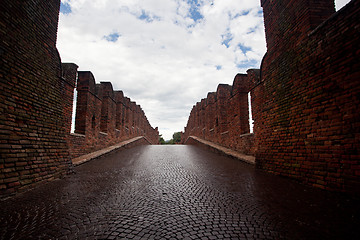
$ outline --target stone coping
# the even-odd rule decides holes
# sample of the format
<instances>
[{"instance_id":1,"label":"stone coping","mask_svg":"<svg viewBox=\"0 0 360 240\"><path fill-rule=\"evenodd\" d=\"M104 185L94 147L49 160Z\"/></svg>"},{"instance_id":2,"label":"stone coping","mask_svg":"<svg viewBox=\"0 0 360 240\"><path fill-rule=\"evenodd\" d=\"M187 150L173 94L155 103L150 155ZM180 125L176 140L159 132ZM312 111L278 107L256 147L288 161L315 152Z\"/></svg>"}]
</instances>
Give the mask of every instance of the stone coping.
<instances>
[{"instance_id":1,"label":"stone coping","mask_svg":"<svg viewBox=\"0 0 360 240\"><path fill-rule=\"evenodd\" d=\"M195 136L189 136L185 143L190 139L188 138L190 138L198 142L211 148L212 149L225 155L239 160L245 162L249 164L254 165L256 164L255 157L256 156L247 155L243 154L225 147L219 145L215 143L199 138Z\"/></svg>"},{"instance_id":2,"label":"stone coping","mask_svg":"<svg viewBox=\"0 0 360 240\"><path fill-rule=\"evenodd\" d=\"M75 166L77 166L89 161L90 161L104 155L119 149L122 148L126 148L127 145L134 143L142 139L147 140L145 141L150 142L143 136L139 136L119 143L103 149L87 154L81 156L76 158L72 159L72 164Z\"/></svg>"}]
</instances>

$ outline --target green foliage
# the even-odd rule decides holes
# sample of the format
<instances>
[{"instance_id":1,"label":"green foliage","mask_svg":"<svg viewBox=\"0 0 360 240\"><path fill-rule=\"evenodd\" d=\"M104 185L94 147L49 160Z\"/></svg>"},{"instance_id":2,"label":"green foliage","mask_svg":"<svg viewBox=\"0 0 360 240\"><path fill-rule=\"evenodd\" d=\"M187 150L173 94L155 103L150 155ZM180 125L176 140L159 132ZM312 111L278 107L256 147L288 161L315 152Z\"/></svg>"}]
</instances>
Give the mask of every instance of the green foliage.
<instances>
[{"instance_id":1,"label":"green foliage","mask_svg":"<svg viewBox=\"0 0 360 240\"><path fill-rule=\"evenodd\" d=\"M173 135L173 139L166 141L163 139L162 135L160 135L160 139L159 140L160 144L168 144L170 145L175 144L179 144L181 141L181 132L175 132Z\"/></svg>"},{"instance_id":2,"label":"green foliage","mask_svg":"<svg viewBox=\"0 0 360 240\"><path fill-rule=\"evenodd\" d=\"M181 141L181 132L175 132L173 135L173 142L176 143L180 143Z\"/></svg>"},{"instance_id":3,"label":"green foliage","mask_svg":"<svg viewBox=\"0 0 360 240\"><path fill-rule=\"evenodd\" d=\"M166 143L163 137L162 136L161 134L159 137L159 142L161 145L166 144Z\"/></svg>"}]
</instances>

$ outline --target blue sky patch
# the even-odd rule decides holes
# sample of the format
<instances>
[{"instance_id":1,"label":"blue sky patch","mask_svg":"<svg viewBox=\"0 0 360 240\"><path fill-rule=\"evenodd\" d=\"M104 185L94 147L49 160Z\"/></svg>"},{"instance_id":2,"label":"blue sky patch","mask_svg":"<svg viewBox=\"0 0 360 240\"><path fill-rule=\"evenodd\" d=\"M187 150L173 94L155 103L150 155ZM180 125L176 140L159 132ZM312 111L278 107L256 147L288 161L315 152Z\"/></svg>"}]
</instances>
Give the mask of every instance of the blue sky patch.
<instances>
[{"instance_id":1,"label":"blue sky patch","mask_svg":"<svg viewBox=\"0 0 360 240\"><path fill-rule=\"evenodd\" d=\"M189 12L190 19L191 17L195 22L201 19L203 19L203 17L199 11L198 12L198 8L191 7L190 11Z\"/></svg>"},{"instance_id":2,"label":"blue sky patch","mask_svg":"<svg viewBox=\"0 0 360 240\"><path fill-rule=\"evenodd\" d=\"M249 47L247 47L241 44L238 44L238 46L245 55L247 52L253 50Z\"/></svg>"},{"instance_id":3,"label":"blue sky patch","mask_svg":"<svg viewBox=\"0 0 360 240\"><path fill-rule=\"evenodd\" d=\"M198 0L188 0L188 2L191 7L189 11L189 17L192 18L195 22L201 19L203 19L203 17L200 12L199 10L199 6L200 6L198 2Z\"/></svg>"},{"instance_id":4,"label":"blue sky patch","mask_svg":"<svg viewBox=\"0 0 360 240\"><path fill-rule=\"evenodd\" d=\"M61 2L60 8L60 12L64 14L70 14L72 12L71 7L69 4L70 3L65 3Z\"/></svg>"},{"instance_id":5,"label":"blue sky patch","mask_svg":"<svg viewBox=\"0 0 360 240\"><path fill-rule=\"evenodd\" d=\"M241 12L234 15L234 17L230 12L229 15L230 19L232 20L237 18L241 16L245 16L249 14L251 12L248 10L245 10L241 11Z\"/></svg>"},{"instance_id":6,"label":"blue sky patch","mask_svg":"<svg viewBox=\"0 0 360 240\"><path fill-rule=\"evenodd\" d=\"M249 32L248 30L246 34L250 34L255 32L256 28L249 28Z\"/></svg>"},{"instance_id":7,"label":"blue sky patch","mask_svg":"<svg viewBox=\"0 0 360 240\"><path fill-rule=\"evenodd\" d=\"M147 13L143 10L142 9L142 13L139 18L139 19L144 20L148 22L152 22L152 20L150 16L151 15L145 14Z\"/></svg>"},{"instance_id":8,"label":"blue sky patch","mask_svg":"<svg viewBox=\"0 0 360 240\"><path fill-rule=\"evenodd\" d=\"M245 69L258 68L258 64L259 64L257 60L251 59L253 60L244 61L240 63L236 64L237 68L241 69Z\"/></svg>"},{"instance_id":9,"label":"blue sky patch","mask_svg":"<svg viewBox=\"0 0 360 240\"><path fill-rule=\"evenodd\" d=\"M104 40L105 39L110 42L116 42L120 36L120 34L118 33L113 33L111 34L110 34L106 36L104 36Z\"/></svg>"},{"instance_id":10,"label":"blue sky patch","mask_svg":"<svg viewBox=\"0 0 360 240\"><path fill-rule=\"evenodd\" d=\"M143 10L142 9L142 13L138 18L141 20L143 20L147 22L153 22L155 20L160 20L160 17L154 16L152 16L148 14Z\"/></svg>"},{"instance_id":11,"label":"blue sky patch","mask_svg":"<svg viewBox=\"0 0 360 240\"><path fill-rule=\"evenodd\" d=\"M228 49L230 46L230 42L232 41L233 37L231 33L230 32L226 32L228 33L222 35L222 42L221 44L226 46Z\"/></svg>"}]
</instances>

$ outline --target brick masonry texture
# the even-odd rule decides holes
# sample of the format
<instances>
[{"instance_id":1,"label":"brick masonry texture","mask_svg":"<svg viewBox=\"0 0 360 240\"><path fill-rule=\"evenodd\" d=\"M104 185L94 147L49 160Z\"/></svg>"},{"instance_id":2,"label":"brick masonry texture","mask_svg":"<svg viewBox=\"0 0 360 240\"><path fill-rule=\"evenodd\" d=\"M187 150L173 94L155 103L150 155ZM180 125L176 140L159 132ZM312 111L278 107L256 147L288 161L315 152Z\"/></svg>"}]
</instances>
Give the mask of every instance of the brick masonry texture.
<instances>
[{"instance_id":1,"label":"brick masonry texture","mask_svg":"<svg viewBox=\"0 0 360 240\"><path fill-rule=\"evenodd\" d=\"M330 190L360 193L360 109L360 49L359 1L351 1L346 7L335 13L334 2L330 0L313 1L299 0L295 1L287 0L272 1L262 0L261 4L263 8L267 46L267 52L264 56L260 70L249 69L246 74L238 74L235 78L233 86L219 85L216 93L209 93L207 98L193 106L183 137L183 142L191 135L215 142L232 149L255 156L257 167L272 173L292 178L309 185ZM248 134L248 102L244 95L251 92L251 103L254 122L254 134Z\"/></svg>"},{"instance_id":2,"label":"brick masonry texture","mask_svg":"<svg viewBox=\"0 0 360 240\"><path fill-rule=\"evenodd\" d=\"M232 86L224 84L220 84L217 89L218 92L208 93L207 98L196 104L192 110L182 138L185 142L189 136L196 136L209 141L219 144L223 146L240 152L246 154L251 155L255 155L254 140L254 134L250 133L249 121L248 96L250 81L256 81L259 77L259 71L255 69L248 70L249 74L240 74L236 75Z\"/></svg>"},{"instance_id":3,"label":"brick masonry texture","mask_svg":"<svg viewBox=\"0 0 360 240\"><path fill-rule=\"evenodd\" d=\"M90 72L78 74L76 65L72 63L62 64L56 45L57 31L60 0L39 1L35 0L3 0L0 5L0 128L0 196L6 196L32 187L41 182L48 181L61 177L67 173L71 167L71 158L99 149L129 138L143 135L152 143L158 143L158 131L150 126L141 108L134 103L125 101L121 92L113 91L110 83L95 84L94 80ZM80 134L70 135L71 119L73 106L74 88L77 84L79 91L78 109L77 118L77 129Z\"/></svg>"},{"instance_id":4,"label":"brick masonry texture","mask_svg":"<svg viewBox=\"0 0 360 240\"><path fill-rule=\"evenodd\" d=\"M3 0L0 5L0 77L1 81L0 110L0 192L7 194L29 187L39 182L53 179L65 174L71 163L66 141L65 125L63 117L62 93L67 85L61 77L61 61L55 45L57 33L58 11L61 1L43 1L41 4L37 1Z\"/></svg>"},{"instance_id":5,"label":"brick masonry texture","mask_svg":"<svg viewBox=\"0 0 360 240\"><path fill-rule=\"evenodd\" d=\"M71 157L74 158L115 144L138 136L144 136L151 144L157 144L159 140L159 133L157 128L152 128L143 111L139 105L124 96L123 91L114 91L111 83L107 82L95 83L95 79L92 73L88 71L81 71L76 74L72 75L72 80L69 82L75 82L77 75L77 101L75 123L75 133L69 136L68 141L70 149ZM68 93L72 94L73 90ZM75 68L77 66L71 65Z\"/></svg>"}]
</instances>

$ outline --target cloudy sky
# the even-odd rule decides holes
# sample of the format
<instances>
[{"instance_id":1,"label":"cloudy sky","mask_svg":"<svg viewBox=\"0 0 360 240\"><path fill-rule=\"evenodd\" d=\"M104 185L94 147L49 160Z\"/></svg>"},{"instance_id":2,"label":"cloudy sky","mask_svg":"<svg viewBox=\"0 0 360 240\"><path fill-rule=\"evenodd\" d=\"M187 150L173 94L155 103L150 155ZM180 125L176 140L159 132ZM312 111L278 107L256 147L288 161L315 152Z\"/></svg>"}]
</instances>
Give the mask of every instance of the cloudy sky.
<instances>
[{"instance_id":1,"label":"cloudy sky","mask_svg":"<svg viewBox=\"0 0 360 240\"><path fill-rule=\"evenodd\" d=\"M259 0L94 0L62 0L57 45L63 62L75 62L81 71L92 71L97 81L111 81L115 90L123 90L124 94L141 105L152 126L157 127L166 140L171 139L173 133L184 129L192 106L206 96L208 92L215 91L219 83L231 84L236 73L245 73L248 68L259 68L261 60L266 50L262 11ZM350 0L337 0L336 4L338 9Z\"/></svg>"}]
</instances>

